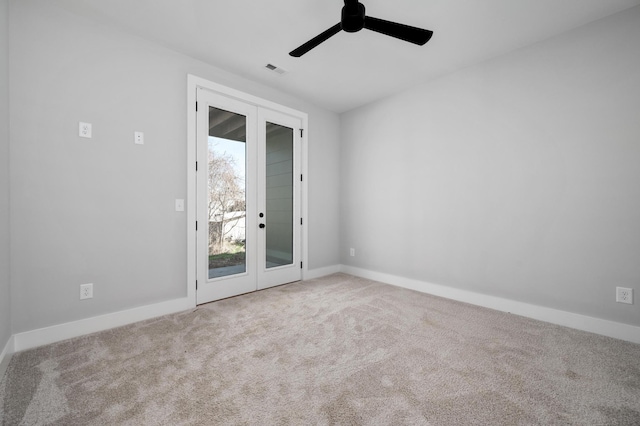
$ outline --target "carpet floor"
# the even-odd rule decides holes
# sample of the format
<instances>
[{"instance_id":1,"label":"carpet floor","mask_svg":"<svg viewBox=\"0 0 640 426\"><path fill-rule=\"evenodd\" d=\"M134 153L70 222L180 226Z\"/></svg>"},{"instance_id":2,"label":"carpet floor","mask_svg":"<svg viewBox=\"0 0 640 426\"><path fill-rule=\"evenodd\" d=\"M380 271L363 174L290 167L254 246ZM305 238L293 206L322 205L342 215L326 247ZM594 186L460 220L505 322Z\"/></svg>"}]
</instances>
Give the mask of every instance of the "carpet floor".
<instances>
[{"instance_id":1,"label":"carpet floor","mask_svg":"<svg viewBox=\"0 0 640 426\"><path fill-rule=\"evenodd\" d=\"M0 385L0 422L7 425L350 425L640 425L640 345L592 334L432 296L340 273L203 305L195 309L65 341L14 354Z\"/></svg>"}]
</instances>

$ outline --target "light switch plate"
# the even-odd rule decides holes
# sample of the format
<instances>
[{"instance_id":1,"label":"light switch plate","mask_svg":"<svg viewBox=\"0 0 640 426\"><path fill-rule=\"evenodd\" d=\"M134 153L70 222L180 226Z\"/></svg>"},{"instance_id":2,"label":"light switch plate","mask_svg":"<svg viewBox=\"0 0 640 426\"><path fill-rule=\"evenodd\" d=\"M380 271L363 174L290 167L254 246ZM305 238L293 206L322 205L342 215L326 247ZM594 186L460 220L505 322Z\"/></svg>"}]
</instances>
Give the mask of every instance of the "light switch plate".
<instances>
[{"instance_id":1,"label":"light switch plate","mask_svg":"<svg viewBox=\"0 0 640 426\"><path fill-rule=\"evenodd\" d=\"M175 210L178 212L183 212L184 210L184 199L176 199L175 202Z\"/></svg>"}]
</instances>

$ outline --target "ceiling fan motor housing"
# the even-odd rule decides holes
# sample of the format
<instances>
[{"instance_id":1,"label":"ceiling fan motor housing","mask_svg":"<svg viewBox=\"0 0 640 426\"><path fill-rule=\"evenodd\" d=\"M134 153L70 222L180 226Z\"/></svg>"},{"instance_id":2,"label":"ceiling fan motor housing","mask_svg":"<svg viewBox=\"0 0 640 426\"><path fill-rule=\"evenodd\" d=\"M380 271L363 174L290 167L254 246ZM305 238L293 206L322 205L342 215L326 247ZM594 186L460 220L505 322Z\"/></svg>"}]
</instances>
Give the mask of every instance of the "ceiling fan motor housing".
<instances>
[{"instance_id":1,"label":"ceiling fan motor housing","mask_svg":"<svg viewBox=\"0 0 640 426\"><path fill-rule=\"evenodd\" d=\"M365 8L363 4L356 0L345 0L345 5L342 9L342 13L341 26L344 31L353 33L359 31L364 28L365 18Z\"/></svg>"}]
</instances>

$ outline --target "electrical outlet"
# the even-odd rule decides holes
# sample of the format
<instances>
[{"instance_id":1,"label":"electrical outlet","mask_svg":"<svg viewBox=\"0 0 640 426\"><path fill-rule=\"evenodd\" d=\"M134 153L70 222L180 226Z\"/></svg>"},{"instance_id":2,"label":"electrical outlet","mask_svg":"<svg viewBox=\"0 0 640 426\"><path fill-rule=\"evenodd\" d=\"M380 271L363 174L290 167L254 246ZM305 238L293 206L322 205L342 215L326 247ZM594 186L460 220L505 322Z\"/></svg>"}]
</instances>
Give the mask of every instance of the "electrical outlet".
<instances>
[{"instance_id":1,"label":"electrical outlet","mask_svg":"<svg viewBox=\"0 0 640 426\"><path fill-rule=\"evenodd\" d=\"M621 303L629 304L633 304L633 289L630 288L616 287L616 302Z\"/></svg>"},{"instance_id":2,"label":"electrical outlet","mask_svg":"<svg viewBox=\"0 0 640 426\"><path fill-rule=\"evenodd\" d=\"M92 125L89 123L79 122L79 136L85 138L92 138Z\"/></svg>"},{"instance_id":3,"label":"electrical outlet","mask_svg":"<svg viewBox=\"0 0 640 426\"><path fill-rule=\"evenodd\" d=\"M353 256L351 257L355 256L355 248L350 248L350 256Z\"/></svg>"},{"instance_id":4,"label":"electrical outlet","mask_svg":"<svg viewBox=\"0 0 640 426\"><path fill-rule=\"evenodd\" d=\"M87 283L89 284L84 284L80 285L80 300L89 299L89 298L93 298L93 284L91 283Z\"/></svg>"},{"instance_id":5,"label":"electrical outlet","mask_svg":"<svg viewBox=\"0 0 640 426\"><path fill-rule=\"evenodd\" d=\"M143 145L144 143L144 134L145 133L136 131L135 133L134 131L134 143L137 144Z\"/></svg>"}]
</instances>

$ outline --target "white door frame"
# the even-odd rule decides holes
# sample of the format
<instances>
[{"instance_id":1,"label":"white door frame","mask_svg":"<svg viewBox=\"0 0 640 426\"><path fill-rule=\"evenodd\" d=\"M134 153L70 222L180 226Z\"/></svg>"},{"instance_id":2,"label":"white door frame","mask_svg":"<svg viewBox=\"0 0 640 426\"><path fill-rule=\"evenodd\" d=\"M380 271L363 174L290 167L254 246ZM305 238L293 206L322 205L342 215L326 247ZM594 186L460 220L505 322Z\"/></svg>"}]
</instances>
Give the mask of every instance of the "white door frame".
<instances>
[{"instance_id":1,"label":"white door frame","mask_svg":"<svg viewBox=\"0 0 640 426\"><path fill-rule=\"evenodd\" d=\"M187 79L187 197L186 204L187 226L187 298L196 304L197 251L196 242L196 222L197 218L196 203L196 164L197 122L196 111L197 91L204 89L228 97L234 98L253 105L273 110L299 118L302 123L303 132L301 143L301 172L303 176L301 200L301 213L303 221L301 237L302 255L302 279L304 280L308 272L308 195L308 180L307 176L308 164L308 114L213 82L193 75L188 74Z\"/></svg>"}]
</instances>

